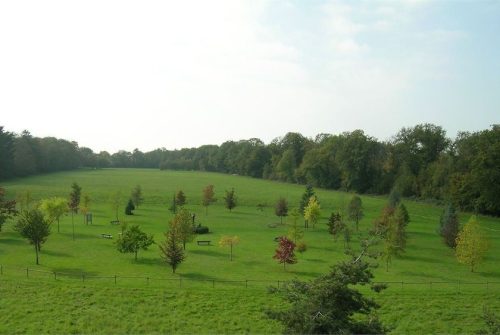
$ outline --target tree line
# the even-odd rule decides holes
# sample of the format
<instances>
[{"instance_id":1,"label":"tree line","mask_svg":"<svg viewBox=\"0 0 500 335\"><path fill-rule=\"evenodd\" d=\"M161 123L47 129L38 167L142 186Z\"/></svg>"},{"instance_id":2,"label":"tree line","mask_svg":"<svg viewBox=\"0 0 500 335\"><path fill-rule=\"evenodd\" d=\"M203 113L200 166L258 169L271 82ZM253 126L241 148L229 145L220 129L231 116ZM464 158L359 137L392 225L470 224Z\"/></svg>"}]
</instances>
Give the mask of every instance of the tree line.
<instances>
[{"instance_id":1,"label":"tree line","mask_svg":"<svg viewBox=\"0 0 500 335\"><path fill-rule=\"evenodd\" d=\"M337 134L319 134L313 139L291 132L266 144L258 139L227 141L220 145L206 145L178 150L156 149L148 152L134 151L119 151L113 154L103 151L96 153L85 147L79 147L77 143L51 137L37 138L25 131L18 135L5 131L0 126L0 180L40 173L86 167L91 168L124 167L208 171L243 175L260 178L312 185L318 187L356 192L362 194L387 194L396 188L403 196L424 199L433 199L453 203L458 209L487 214L500 215L500 140L500 125L492 125L490 129L474 132L460 132L454 140L450 139L442 127L431 124L420 124L413 127L403 128L388 141L380 141L359 130Z\"/></svg>"}]
</instances>

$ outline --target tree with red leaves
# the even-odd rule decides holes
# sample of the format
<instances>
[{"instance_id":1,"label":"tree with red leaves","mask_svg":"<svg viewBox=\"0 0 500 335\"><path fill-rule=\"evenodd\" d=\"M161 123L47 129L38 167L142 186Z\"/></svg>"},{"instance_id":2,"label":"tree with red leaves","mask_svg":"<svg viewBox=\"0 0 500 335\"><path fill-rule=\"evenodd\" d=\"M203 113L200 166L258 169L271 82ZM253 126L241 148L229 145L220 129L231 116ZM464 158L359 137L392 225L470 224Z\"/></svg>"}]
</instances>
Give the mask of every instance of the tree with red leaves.
<instances>
[{"instance_id":1,"label":"tree with red leaves","mask_svg":"<svg viewBox=\"0 0 500 335\"><path fill-rule=\"evenodd\" d=\"M277 248L274 257L273 258L278 260L279 263L283 263L284 267L285 272L286 270L286 264L294 264L298 261L297 260L294 253L295 245L296 247L295 243L286 237L282 236L279 240L278 250Z\"/></svg>"}]
</instances>

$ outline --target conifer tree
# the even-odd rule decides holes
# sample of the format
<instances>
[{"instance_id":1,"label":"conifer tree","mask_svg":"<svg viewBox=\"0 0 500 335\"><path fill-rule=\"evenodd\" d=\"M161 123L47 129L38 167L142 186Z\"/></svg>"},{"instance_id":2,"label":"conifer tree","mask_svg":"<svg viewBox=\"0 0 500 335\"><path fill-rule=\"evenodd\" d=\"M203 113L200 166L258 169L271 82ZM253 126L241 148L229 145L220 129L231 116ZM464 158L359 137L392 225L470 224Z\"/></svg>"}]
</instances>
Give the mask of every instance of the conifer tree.
<instances>
[{"instance_id":1,"label":"conifer tree","mask_svg":"<svg viewBox=\"0 0 500 335\"><path fill-rule=\"evenodd\" d=\"M185 258L184 251L182 247L180 246L181 240L176 234L174 230L171 230L163 235L167 238L159 245L160 253L161 257L165 260L165 262L171 266L173 274L179 265Z\"/></svg>"},{"instance_id":2,"label":"conifer tree","mask_svg":"<svg viewBox=\"0 0 500 335\"><path fill-rule=\"evenodd\" d=\"M445 208L441 216L440 221L439 233L443 239L444 243L448 246L452 248L456 248L456 242L459 231L459 222L458 215L456 211L454 206L450 203Z\"/></svg>"}]
</instances>

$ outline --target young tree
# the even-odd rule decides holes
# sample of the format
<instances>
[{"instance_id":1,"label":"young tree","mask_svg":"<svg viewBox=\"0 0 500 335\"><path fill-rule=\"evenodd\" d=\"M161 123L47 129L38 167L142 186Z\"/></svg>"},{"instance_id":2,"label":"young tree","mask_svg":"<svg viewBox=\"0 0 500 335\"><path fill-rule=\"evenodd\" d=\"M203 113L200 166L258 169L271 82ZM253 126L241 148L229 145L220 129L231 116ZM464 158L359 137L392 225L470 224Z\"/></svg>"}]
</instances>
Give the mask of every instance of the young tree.
<instances>
[{"instance_id":1,"label":"young tree","mask_svg":"<svg viewBox=\"0 0 500 335\"><path fill-rule=\"evenodd\" d=\"M74 181L71 187L73 189L69 195L69 198L68 207L71 213L72 221L72 237L74 241L75 239L74 222L74 214L78 213L80 201L81 193L81 187L75 182Z\"/></svg>"},{"instance_id":2,"label":"young tree","mask_svg":"<svg viewBox=\"0 0 500 335\"><path fill-rule=\"evenodd\" d=\"M140 185L138 185L132 190L131 195L131 199L134 206L138 209L141 204L143 203L142 190Z\"/></svg>"},{"instance_id":3,"label":"young tree","mask_svg":"<svg viewBox=\"0 0 500 335\"><path fill-rule=\"evenodd\" d=\"M283 296L288 303L286 308L267 312L268 316L279 321L284 325L284 334L384 334L386 330L373 312L380 307L373 299L365 297L358 289L358 287L370 285L372 290L376 292L380 291L385 287L372 283L373 275L371 271L371 265L361 259L354 260L334 265L329 273L311 281L305 282L294 280L283 288Z\"/></svg>"},{"instance_id":4,"label":"young tree","mask_svg":"<svg viewBox=\"0 0 500 335\"><path fill-rule=\"evenodd\" d=\"M401 194L399 190L398 190L395 186L391 191L389 195L388 202L388 206L389 206L394 209L398 206L401 201Z\"/></svg>"},{"instance_id":5,"label":"young tree","mask_svg":"<svg viewBox=\"0 0 500 335\"><path fill-rule=\"evenodd\" d=\"M27 190L27 191L20 193L17 194L16 199L16 204L19 205L21 211L31 210L31 205L34 201L31 194L31 191Z\"/></svg>"},{"instance_id":6,"label":"young tree","mask_svg":"<svg viewBox=\"0 0 500 335\"><path fill-rule=\"evenodd\" d=\"M133 225L124 230L122 234L118 238L116 243L118 251L122 253L135 253L135 260L137 260L137 254L140 249L147 250L150 245L154 243L153 235L148 235L142 231L138 225Z\"/></svg>"},{"instance_id":7,"label":"young tree","mask_svg":"<svg viewBox=\"0 0 500 335\"><path fill-rule=\"evenodd\" d=\"M206 215L208 215L208 206L217 201L216 200L214 190L214 185L207 185L203 190L202 200L202 204L205 208L206 212Z\"/></svg>"},{"instance_id":8,"label":"young tree","mask_svg":"<svg viewBox=\"0 0 500 335\"><path fill-rule=\"evenodd\" d=\"M386 271L389 271L389 266L392 262L392 258L395 256L400 256L404 252L404 248L406 243L406 238L404 230L404 226L401 222L397 220L395 216L390 216L388 224L387 229L383 238L383 243L382 258L386 264Z\"/></svg>"},{"instance_id":9,"label":"young tree","mask_svg":"<svg viewBox=\"0 0 500 335\"><path fill-rule=\"evenodd\" d=\"M294 207L290 214L291 219L292 217L292 222L289 229L288 233L288 237L296 244L304 237L304 232L298 224L298 219L299 219L301 215L298 209Z\"/></svg>"},{"instance_id":10,"label":"young tree","mask_svg":"<svg viewBox=\"0 0 500 335\"><path fill-rule=\"evenodd\" d=\"M396 210L396 215L398 215L401 219L402 220L405 227L409 224L410 220L410 217L408 211L406 207L403 203L400 203Z\"/></svg>"},{"instance_id":11,"label":"young tree","mask_svg":"<svg viewBox=\"0 0 500 335\"><path fill-rule=\"evenodd\" d=\"M61 216L65 214L68 210L68 205L67 201L63 198L59 197L52 197L54 198L45 199L41 201L40 205L40 209L44 212L47 217L49 222L57 221L57 232L60 233L60 220Z\"/></svg>"},{"instance_id":12,"label":"young tree","mask_svg":"<svg viewBox=\"0 0 500 335\"><path fill-rule=\"evenodd\" d=\"M16 205L16 201L14 200L6 200L5 197L5 189L4 189L0 187L0 232L2 231L2 227L4 223L5 223L7 219L11 218L17 214Z\"/></svg>"},{"instance_id":13,"label":"young tree","mask_svg":"<svg viewBox=\"0 0 500 335\"><path fill-rule=\"evenodd\" d=\"M348 211L347 209L349 221L350 220L355 222L356 231L360 230L359 229L359 222L363 217L364 216L361 198L359 196L355 195L356 196L353 196L348 206Z\"/></svg>"},{"instance_id":14,"label":"young tree","mask_svg":"<svg viewBox=\"0 0 500 335\"><path fill-rule=\"evenodd\" d=\"M175 202L176 206L182 207L183 206L186 204L186 197L183 191L181 190L179 190L176 194L175 198Z\"/></svg>"},{"instance_id":15,"label":"young tree","mask_svg":"<svg viewBox=\"0 0 500 335\"><path fill-rule=\"evenodd\" d=\"M231 191L227 191L226 189L226 194L224 198L225 202L225 207L230 210L231 213L232 209L236 207L237 205L237 197L236 199L234 188L232 188Z\"/></svg>"},{"instance_id":16,"label":"young tree","mask_svg":"<svg viewBox=\"0 0 500 335\"><path fill-rule=\"evenodd\" d=\"M166 240L162 242L159 246L161 256L165 261L168 264L172 267L172 272L175 273L176 269L181 262L185 259L184 251L180 244L181 240L175 233L175 231L171 230L164 234L166 239Z\"/></svg>"},{"instance_id":17,"label":"young tree","mask_svg":"<svg viewBox=\"0 0 500 335\"><path fill-rule=\"evenodd\" d=\"M471 272L473 272L477 265L481 263L488 248L488 242L486 237L482 232L478 221L476 217L472 216L459 233L456 242L456 256L459 263L465 264L471 266Z\"/></svg>"},{"instance_id":18,"label":"young tree","mask_svg":"<svg viewBox=\"0 0 500 335\"><path fill-rule=\"evenodd\" d=\"M320 206L315 196L314 196L310 198L309 203L305 209L304 210L304 217L307 223L307 224L312 223L313 228L314 228L319 219L321 214L320 210Z\"/></svg>"},{"instance_id":19,"label":"young tree","mask_svg":"<svg viewBox=\"0 0 500 335\"><path fill-rule=\"evenodd\" d=\"M313 188L312 185L308 184L307 183L306 188L304 194L303 194L299 205L299 209L301 214L304 215L304 211L307 206L309 203L311 197L315 196L315 193Z\"/></svg>"},{"instance_id":20,"label":"young tree","mask_svg":"<svg viewBox=\"0 0 500 335\"><path fill-rule=\"evenodd\" d=\"M183 249L185 250L186 243L190 241L194 238L194 227L192 223L192 218L190 213L185 209L181 209L175 216L170 223L170 230L174 231L177 237L179 238L183 245Z\"/></svg>"},{"instance_id":21,"label":"young tree","mask_svg":"<svg viewBox=\"0 0 500 335\"><path fill-rule=\"evenodd\" d=\"M328 226L329 233L333 235L335 241L337 240L338 236L342 233L343 233L346 228L346 226L342 219L342 218L339 212L335 213L332 212L327 224Z\"/></svg>"},{"instance_id":22,"label":"young tree","mask_svg":"<svg viewBox=\"0 0 500 335\"><path fill-rule=\"evenodd\" d=\"M450 202L445 208L440 218L440 222L439 233L443 239L444 243L448 246L452 248L456 248L456 241L459 231L459 220L454 206Z\"/></svg>"},{"instance_id":23,"label":"young tree","mask_svg":"<svg viewBox=\"0 0 500 335\"><path fill-rule=\"evenodd\" d=\"M174 193L172 198L172 202L170 208L169 206L169 211L170 211L174 214L178 213L177 212L176 198L176 194Z\"/></svg>"},{"instance_id":24,"label":"young tree","mask_svg":"<svg viewBox=\"0 0 500 335\"><path fill-rule=\"evenodd\" d=\"M280 223L283 224L282 220L284 216L287 216L288 214L288 203L286 199L282 197L280 197L277 202L275 206L275 214L280 217Z\"/></svg>"},{"instance_id":25,"label":"young tree","mask_svg":"<svg viewBox=\"0 0 500 335\"><path fill-rule=\"evenodd\" d=\"M91 200L89 195L88 194L84 194L83 197L82 205L80 209L80 210L83 215L85 224L88 224L87 219L87 214L89 213L90 209L90 204Z\"/></svg>"},{"instance_id":26,"label":"young tree","mask_svg":"<svg viewBox=\"0 0 500 335\"><path fill-rule=\"evenodd\" d=\"M283 264L284 265L284 269L286 272L286 264L295 264L297 261L295 254L294 255L295 244L294 242L290 240L286 237L281 237L279 241L278 249L275 250L275 254L273 258L278 260L278 262Z\"/></svg>"},{"instance_id":27,"label":"young tree","mask_svg":"<svg viewBox=\"0 0 500 335\"><path fill-rule=\"evenodd\" d=\"M119 213L120 208L122 205L122 195L120 191L115 191L117 192L112 193L110 197L110 202L112 210L116 213L115 214L116 221L119 221L118 213Z\"/></svg>"},{"instance_id":28,"label":"young tree","mask_svg":"<svg viewBox=\"0 0 500 335\"><path fill-rule=\"evenodd\" d=\"M50 234L50 223L45 218L43 214L40 210L34 209L36 210L23 211L15 226L15 230L19 232L21 236L27 239L35 247L36 259L36 264L39 265L39 254L42 245L47 239Z\"/></svg>"},{"instance_id":29,"label":"young tree","mask_svg":"<svg viewBox=\"0 0 500 335\"><path fill-rule=\"evenodd\" d=\"M128 215L133 215L133 210L134 212L135 208L133 201L130 198L125 209L125 214Z\"/></svg>"},{"instance_id":30,"label":"young tree","mask_svg":"<svg viewBox=\"0 0 500 335\"><path fill-rule=\"evenodd\" d=\"M238 245L240 240L238 236L222 236L220 240L219 241L219 245L222 247L230 246L230 261L232 261L233 257L233 246Z\"/></svg>"}]
</instances>

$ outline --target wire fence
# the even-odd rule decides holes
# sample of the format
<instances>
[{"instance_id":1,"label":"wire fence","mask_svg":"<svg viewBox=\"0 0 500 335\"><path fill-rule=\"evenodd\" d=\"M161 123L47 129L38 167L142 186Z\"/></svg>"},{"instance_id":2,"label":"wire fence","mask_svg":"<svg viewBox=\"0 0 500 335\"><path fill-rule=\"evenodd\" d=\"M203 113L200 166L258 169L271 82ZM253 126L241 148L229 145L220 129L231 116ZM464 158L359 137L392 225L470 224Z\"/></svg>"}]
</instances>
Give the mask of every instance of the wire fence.
<instances>
[{"instance_id":1,"label":"wire fence","mask_svg":"<svg viewBox=\"0 0 500 335\"><path fill-rule=\"evenodd\" d=\"M165 278L154 276L146 276L124 275L117 274L111 275L100 275L82 272L71 272L42 270L25 267L6 266L0 265L0 276L7 278L37 279L50 280L61 282L65 281L86 283L99 283L117 285L175 288L205 287L218 288L228 287L247 288L268 288L272 286L280 288L290 282L290 280L261 280L251 279L235 280L213 279L194 278L179 275L177 278ZM378 281L373 284L386 284L388 291L405 291L415 289L421 291L436 291L453 292L473 291L500 292L500 281L471 282L458 280L458 281Z\"/></svg>"}]
</instances>

